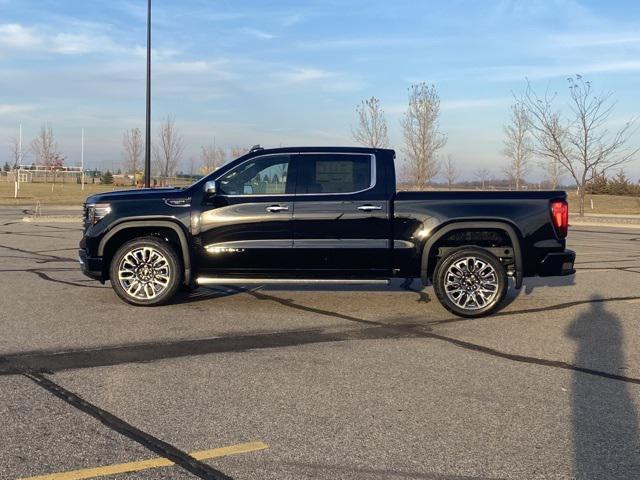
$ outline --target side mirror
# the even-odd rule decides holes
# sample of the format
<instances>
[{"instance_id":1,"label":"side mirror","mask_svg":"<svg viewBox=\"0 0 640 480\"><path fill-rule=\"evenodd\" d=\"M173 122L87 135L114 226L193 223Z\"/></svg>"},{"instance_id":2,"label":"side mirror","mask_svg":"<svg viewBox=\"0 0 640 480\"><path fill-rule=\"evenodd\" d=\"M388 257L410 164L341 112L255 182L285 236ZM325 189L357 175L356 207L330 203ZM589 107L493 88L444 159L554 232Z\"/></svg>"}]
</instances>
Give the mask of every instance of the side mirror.
<instances>
[{"instance_id":1,"label":"side mirror","mask_svg":"<svg viewBox=\"0 0 640 480\"><path fill-rule=\"evenodd\" d=\"M214 195L216 192L216 182L214 181L209 181L205 183L205 192L210 195Z\"/></svg>"}]
</instances>

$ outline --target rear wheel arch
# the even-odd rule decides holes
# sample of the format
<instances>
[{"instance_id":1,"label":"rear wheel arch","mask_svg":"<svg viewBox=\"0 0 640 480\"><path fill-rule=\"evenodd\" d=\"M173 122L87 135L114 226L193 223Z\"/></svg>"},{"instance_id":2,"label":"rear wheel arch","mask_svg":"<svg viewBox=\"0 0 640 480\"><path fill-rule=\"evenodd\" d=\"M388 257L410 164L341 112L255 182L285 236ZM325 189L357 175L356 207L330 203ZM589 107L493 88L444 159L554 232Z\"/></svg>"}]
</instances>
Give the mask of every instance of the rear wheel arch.
<instances>
[{"instance_id":1,"label":"rear wheel arch","mask_svg":"<svg viewBox=\"0 0 640 480\"><path fill-rule=\"evenodd\" d=\"M184 270L183 281L184 284L191 284L192 268L191 256L187 236L183 228L176 223L168 220L133 220L122 222L113 227L104 235L99 244L98 249L98 256L103 257L103 273L105 280L109 275L109 265L113 256L120 246L126 242L134 238L148 236L157 236L167 241L176 249Z\"/></svg>"},{"instance_id":2,"label":"rear wheel arch","mask_svg":"<svg viewBox=\"0 0 640 480\"><path fill-rule=\"evenodd\" d=\"M442 240L453 232L471 230L501 231L507 236L513 249L515 272L515 286L518 290L522 285L523 273L522 274L523 263L521 245L521 236L516 227L509 223L504 221L455 221L443 226L426 241L423 249L421 261L421 279L426 285L434 271L436 263L435 255L438 242Z\"/></svg>"}]
</instances>

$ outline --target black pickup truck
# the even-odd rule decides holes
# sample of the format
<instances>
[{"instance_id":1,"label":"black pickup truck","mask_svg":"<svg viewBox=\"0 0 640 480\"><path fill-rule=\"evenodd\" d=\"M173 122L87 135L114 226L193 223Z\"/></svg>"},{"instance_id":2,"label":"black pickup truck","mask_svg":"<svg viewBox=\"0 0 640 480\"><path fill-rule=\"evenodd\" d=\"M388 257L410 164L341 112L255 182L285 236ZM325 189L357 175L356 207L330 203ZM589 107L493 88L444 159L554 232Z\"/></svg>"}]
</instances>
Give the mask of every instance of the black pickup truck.
<instances>
[{"instance_id":1,"label":"black pickup truck","mask_svg":"<svg viewBox=\"0 0 640 480\"><path fill-rule=\"evenodd\" d=\"M79 258L84 274L104 282L109 279L118 296L133 305L160 305L170 300L178 290L213 284L387 284L392 277L420 278L424 284L433 283L437 297L448 310L460 316L473 317L489 314L501 304L512 276L516 288L521 288L523 277L572 275L575 253L565 248L569 216L565 191L492 192L482 191L396 191L394 150L344 147L315 147L264 149L257 147L186 188L128 190L92 195L84 206L84 235L80 243Z\"/></svg>"}]
</instances>

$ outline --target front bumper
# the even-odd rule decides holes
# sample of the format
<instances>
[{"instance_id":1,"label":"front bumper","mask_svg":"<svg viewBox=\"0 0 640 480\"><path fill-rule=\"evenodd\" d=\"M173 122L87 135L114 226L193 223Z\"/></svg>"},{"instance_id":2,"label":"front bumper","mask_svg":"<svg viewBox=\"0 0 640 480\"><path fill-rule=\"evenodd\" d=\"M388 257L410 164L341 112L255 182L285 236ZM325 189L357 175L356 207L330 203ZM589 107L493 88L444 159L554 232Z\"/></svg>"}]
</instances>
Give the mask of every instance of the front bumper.
<instances>
[{"instance_id":1,"label":"front bumper","mask_svg":"<svg viewBox=\"0 0 640 480\"><path fill-rule=\"evenodd\" d=\"M556 252L547 254L540 264L539 266L538 275L543 277L550 276L563 276L575 274L574 264L575 260L575 252L568 249L562 252Z\"/></svg>"},{"instance_id":2,"label":"front bumper","mask_svg":"<svg viewBox=\"0 0 640 480\"><path fill-rule=\"evenodd\" d=\"M89 257L84 249L80 249L78 253L78 260L80 264L82 272L87 276L93 279L104 281L103 274L102 262L102 258L98 257Z\"/></svg>"}]
</instances>

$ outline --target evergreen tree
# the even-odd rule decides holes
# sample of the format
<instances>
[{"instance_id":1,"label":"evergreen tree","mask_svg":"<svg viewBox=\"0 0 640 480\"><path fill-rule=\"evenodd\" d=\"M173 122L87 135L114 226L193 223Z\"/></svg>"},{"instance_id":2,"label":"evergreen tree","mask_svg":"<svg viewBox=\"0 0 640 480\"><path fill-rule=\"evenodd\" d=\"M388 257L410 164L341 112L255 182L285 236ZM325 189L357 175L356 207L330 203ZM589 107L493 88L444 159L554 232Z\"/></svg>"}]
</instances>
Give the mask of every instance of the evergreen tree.
<instances>
[{"instance_id":1,"label":"evergreen tree","mask_svg":"<svg viewBox=\"0 0 640 480\"><path fill-rule=\"evenodd\" d=\"M618 173L609 183L608 193L615 195L628 195L632 194L633 188L629 180L626 176L623 169L620 169Z\"/></svg>"},{"instance_id":2,"label":"evergreen tree","mask_svg":"<svg viewBox=\"0 0 640 480\"><path fill-rule=\"evenodd\" d=\"M109 185L114 183L112 182L114 181L112 173L111 173L108 169L103 175L101 179L101 183Z\"/></svg>"},{"instance_id":3,"label":"evergreen tree","mask_svg":"<svg viewBox=\"0 0 640 480\"><path fill-rule=\"evenodd\" d=\"M599 195L603 194L607 194L609 189L608 180L604 174L595 174L593 180L589 183L587 187L588 189L588 193L593 194Z\"/></svg>"}]
</instances>

